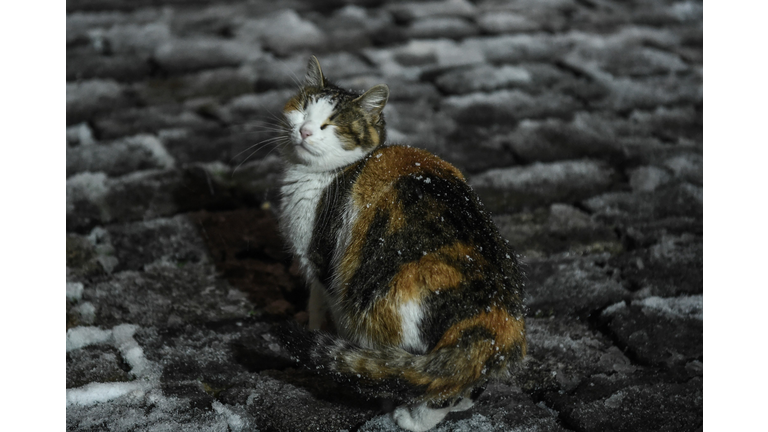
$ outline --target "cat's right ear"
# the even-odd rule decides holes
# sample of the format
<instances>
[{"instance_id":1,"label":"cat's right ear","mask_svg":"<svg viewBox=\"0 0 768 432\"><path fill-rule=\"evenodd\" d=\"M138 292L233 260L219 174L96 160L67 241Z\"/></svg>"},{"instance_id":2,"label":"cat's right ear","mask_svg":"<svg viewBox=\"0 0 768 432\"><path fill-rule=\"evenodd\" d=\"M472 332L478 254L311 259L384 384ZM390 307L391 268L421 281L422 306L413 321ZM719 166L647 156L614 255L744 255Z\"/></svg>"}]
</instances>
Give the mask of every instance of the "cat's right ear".
<instances>
[{"instance_id":1,"label":"cat's right ear","mask_svg":"<svg viewBox=\"0 0 768 432\"><path fill-rule=\"evenodd\" d=\"M304 84L307 87L324 87L324 78L320 66L318 59L314 56L312 56L309 61L305 77Z\"/></svg>"}]
</instances>

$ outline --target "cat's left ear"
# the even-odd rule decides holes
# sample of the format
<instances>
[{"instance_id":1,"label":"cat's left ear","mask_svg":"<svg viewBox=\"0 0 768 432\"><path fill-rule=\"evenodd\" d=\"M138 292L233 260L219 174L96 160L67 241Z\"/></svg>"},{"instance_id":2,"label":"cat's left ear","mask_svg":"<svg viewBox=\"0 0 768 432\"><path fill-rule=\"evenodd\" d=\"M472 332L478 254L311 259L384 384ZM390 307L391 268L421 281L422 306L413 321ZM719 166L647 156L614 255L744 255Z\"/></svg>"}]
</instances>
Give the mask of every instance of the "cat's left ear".
<instances>
[{"instance_id":1,"label":"cat's left ear","mask_svg":"<svg viewBox=\"0 0 768 432\"><path fill-rule=\"evenodd\" d=\"M373 87L357 98L356 98L354 102L359 103L365 111L373 115L377 115L381 113L387 103L389 95L389 90L387 84L381 84Z\"/></svg>"},{"instance_id":2,"label":"cat's left ear","mask_svg":"<svg viewBox=\"0 0 768 432\"><path fill-rule=\"evenodd\" d=\"M308 62L307 70L304 81L304 85L307 87L324 87L324 78L320 66L318 59L313 55Z\"/></svg>"}]
</instances>

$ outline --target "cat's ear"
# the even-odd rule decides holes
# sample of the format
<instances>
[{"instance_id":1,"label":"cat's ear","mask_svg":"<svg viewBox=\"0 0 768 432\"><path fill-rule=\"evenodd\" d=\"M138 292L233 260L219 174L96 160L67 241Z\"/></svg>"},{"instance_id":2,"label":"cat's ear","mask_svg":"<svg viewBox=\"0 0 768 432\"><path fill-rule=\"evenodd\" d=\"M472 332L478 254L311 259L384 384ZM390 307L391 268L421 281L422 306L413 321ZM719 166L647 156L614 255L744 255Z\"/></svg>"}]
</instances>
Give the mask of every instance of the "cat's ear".
<instances>
[{"instance_id":1,"label":"cat's ear","mask_svg":"<svg viewBox=\"0 0 768 432\"><path fill-rule=\"evenodd\" d=\"M313 55L308 62L307 70L304 81L304 85L308 87L324 87L324 79L318 59Z\"/></svg>"},{"instance_id":2,"label":"cat's ear","mask_svg":"<svg viewBox=\"0 0 768 432\"><path fill-rule=\"evenodd\" d=\"M365 111L371 114L376 115L380 114L384 108L388 100L389 94L389 90L387 84L380 84L373 87L357 98L354 102L359 103Z\"/></svg>"}]
</instances>

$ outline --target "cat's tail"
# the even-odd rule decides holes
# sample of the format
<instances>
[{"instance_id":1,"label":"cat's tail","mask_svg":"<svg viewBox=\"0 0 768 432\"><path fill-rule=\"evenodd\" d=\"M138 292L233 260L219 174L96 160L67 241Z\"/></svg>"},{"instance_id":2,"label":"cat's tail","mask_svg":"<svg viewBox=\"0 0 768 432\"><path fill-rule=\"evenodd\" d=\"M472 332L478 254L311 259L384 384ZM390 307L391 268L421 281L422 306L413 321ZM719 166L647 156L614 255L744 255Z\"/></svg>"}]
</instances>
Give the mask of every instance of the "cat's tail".
<instances>
[{"instance_id":1,"label":"cat's tail","mask_svg":"<svg viewBox=\"0 0 768 432\"><path fill-rule=\"evenodd\" d=\"M375 398L390 398L409 403L428 401L437 402L470 396L471 391L491 379L501 379L508 378L524 356L526 348L524 335L509 344L492 338L472 337L450 346L438 347L425 354L414 354L397 347L375 349L365 348L337 336L318 331L311 332L294 325L273 328L273 333L280 339L298 363L320 374L329 376L338 382L350 384L362 395Z\"/></svg>"}]
</instances>

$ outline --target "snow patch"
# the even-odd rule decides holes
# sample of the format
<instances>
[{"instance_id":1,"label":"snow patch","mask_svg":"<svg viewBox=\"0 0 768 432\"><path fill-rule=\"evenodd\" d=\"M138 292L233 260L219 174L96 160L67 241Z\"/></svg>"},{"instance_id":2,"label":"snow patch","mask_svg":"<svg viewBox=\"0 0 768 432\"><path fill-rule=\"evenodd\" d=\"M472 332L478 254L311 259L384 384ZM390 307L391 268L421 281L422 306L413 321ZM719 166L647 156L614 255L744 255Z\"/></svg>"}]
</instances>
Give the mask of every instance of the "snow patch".
<instances>
[{"instance_id":1,"label":"snow patch","mask_svg":"<svg viewBox=\"0 0 768 432\"><path fill-rule=\"evenodd\" d=\"M90 345L110 342L113 335L112 330L103 330L96 327L82 327L74 327L67 330L66 339L66 350L67 352Z\"/></svg>"},{"instance_id":2,"label":"snow patch","mask_svg":"<svg viewBox=\"0 0 768 432\"><path fill-rule=\"evenodd\" d=\"M611 170L594 161L585 160L583 161L570 161L550 163L535 163L528 166L520 167L493 169L472 178L472 187L512 188L518 190L530 190L545 185L583 183L610 184Z\"/></svg>"},{"instance_id":3,"label":"snow patch","mask_svg":"<svg viewBox=\"0 0 768 432\"><path fill-rule=\"evenodd\" d=\"M152 135L143 134L128 138L126 141L133 144L138 145L144 148L149 152L156 163L162 168L173 168L175 165L175 159L168 153L163 144L158 138Z\"/></svg>"},{"instance_id":4,"label":"snow patch","mask_svg":"<svg viewBox=\"0 0 768 432\"><path fill-rule=\"evenodd\" d=\"M632 303L641 306L644 313L654 312L663 314L671 318L691 318L699 320L703 320L703 295L688 296L673 298L663 298L655 296L638 301Z\"/></svg>"},{"instance_id":5,"label":"snow patch","mask_svg":"<svg viewBox=\"0 0 768 432\"><path fill-rule=\"evenodd\" d=\"M626 305L624 301L621 301L607 307L603 310L602 315L606 316L610 316L621 310L622 310L626 309Z\"/></svg>"},{"instance_id":6,"label":"snow patch","mask_svg":"<svg viewBox=\"0 0 768 432\"><path fill-rule=\"evenodd\" d=\"M212 407L216 413L224 417L226 421L230 431L234 432L238 432L243 430L247 425L246 421L242 420L244 419L217 400L212 403Z\"/></svg>"},{"instance_id":7,"label":"snow patch","mask_svg":"<svg viewBox=\"0 0 768 432\"><path fill-rule=\"evenodd\" d=\"M114 383L91 383L78 388L67 389L66 394L66 405L76 405L87 406L112 400L127 395L131 394L135 397L143 397L148 387L147 383L137 382L118 382Z\"/></svg>"},{"instance_id":8,"label":"snow patch","mask_svg":"<svg viewBox=\"0 0 768 432\"><path fill-rule=\"evenodd\" d=\"M74 125L66 127L66 136L67 144L71 146L78 145L88 146L93 145L96 143L91 129L87 123L81 123Z\"/></svg>"},{"instance_id":9,"label":"snow patch","mask_svg":"<svg viewBox=\"0 0 768 432\"><path fill-rule=\"evenodd\" d=\"M131 367L131 373L138 378L142 378L157 375L152 364L145 358L143 350L138 344L133 337L139 326L131 324L122 324L113 328L113 333L115 346L120 352L123 358Z\"/></svg>"},{"instance_id":10,"label":"snow patch","mask_svg":"<svg viewBox=\"0 0 768 432\"><path fill-rule=\"evenodd\" d=\"M75 301L79 301L82 297L82 295L84 288L83 284L79 282L66 282L66 298Z\"/></svg>"}]
</instances>

